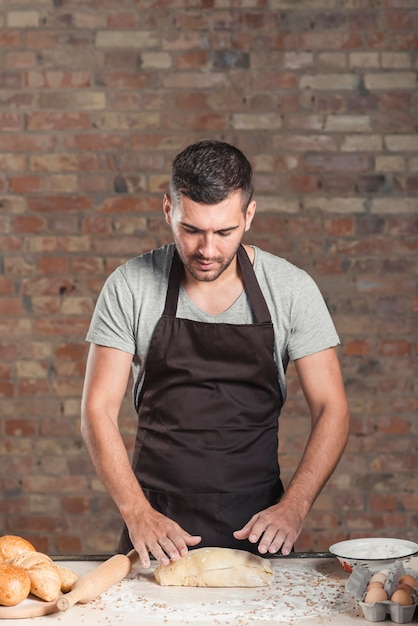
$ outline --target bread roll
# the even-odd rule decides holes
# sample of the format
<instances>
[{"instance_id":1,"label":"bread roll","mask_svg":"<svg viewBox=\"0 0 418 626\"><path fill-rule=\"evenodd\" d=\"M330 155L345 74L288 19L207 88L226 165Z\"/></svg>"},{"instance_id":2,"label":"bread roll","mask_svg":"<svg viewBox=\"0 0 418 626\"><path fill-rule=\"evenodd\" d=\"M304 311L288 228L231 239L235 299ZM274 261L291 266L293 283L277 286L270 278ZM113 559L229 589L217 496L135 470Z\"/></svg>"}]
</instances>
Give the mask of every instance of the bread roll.
<instances>
[{"instance_id":1,"label":"bread roll","mask_svg":"<svg viewBox=\"0 0 418 626\"><path fill-rule=\"evenodd\" d=\"M31 583L30 592L45 601L51 601L57 598L61 589L61 578L57 568L50 557L42 553L36 551L23 553L14 558L11 563L23 568L29 575Z\"/></svg>"},{"instance_id":2,"label":"bread roll","mask_svg":"<svg viewBox=\"0 0 418 626\"><path fill-rule=\"evenodd\" d=\"M158 565L154 573L156 581L161 585L167 586L172 585L202 587L251 587L266 586L271 583L274 575L270 565L266 559L245 551L225 548L208 547L191 550L188 555L176 561L172 561L166 566Z\"/></svg>"},{"instance_id":3,"label":"bread roll","mask_svg":"<svg viewBox=\"0 0 418 626\"><path fill-rule=\"evenodd\" d=\"M0 566L0 605L7 606L14 606L26 599L29 594L31 586L30 578L26 571L22 568L8 563L2 563Z\"/></svg>"},{"instance_id":4,"label":"bread roll","mask_svg":"<svg viewBox=\"0 0 418 626\"><path fill-rule=\"evenodd\" d=\"M77 574L69 568L61 566L56 566L60 577L61 583L61 592L64 593L70 592L74 583L78 578Z\"/></svg>"},{"instance_id":5,"label":"bread roll","mask_svg":"<svg viewBox=\"0 0 418 626\"><path fill-rule=\"evenodd\" d=\"M9 561L21 553L31 551L35 551L35 547L28 541L18 536L12 535L5 535L0 537L0 563Z\"/></svg>"}]
</instances>

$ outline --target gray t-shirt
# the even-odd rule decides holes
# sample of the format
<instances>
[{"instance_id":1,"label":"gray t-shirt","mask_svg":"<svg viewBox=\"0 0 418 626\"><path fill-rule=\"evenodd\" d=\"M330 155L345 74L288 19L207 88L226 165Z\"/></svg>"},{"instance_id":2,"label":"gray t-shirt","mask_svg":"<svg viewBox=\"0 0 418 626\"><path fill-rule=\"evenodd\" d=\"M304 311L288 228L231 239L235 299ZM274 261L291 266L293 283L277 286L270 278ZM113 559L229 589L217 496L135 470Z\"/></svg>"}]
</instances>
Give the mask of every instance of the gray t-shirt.
<instances>
[{"instance_id":1,"label":"gray t-shirt","mask_svg":"<svg viewBox=\"0 0 418 626\"><path fill-rule=\"evenodd\" d=\"M133 355L134 399L136 407L143 376L147 352L154 329L163 312L174 246L171 244L132 259L115 270L108 278L99 296L86 339L91 343L119 349ZM316 284L306 272L283 259L253 246L255 255L253 267L272 319L275 336L275 358L278 370L278 379L284 400L286 396L285 374L288 362L337 345L339 339L324 300ZM177 317L210 323L250 324L254 322L253 312L245 290L227 310L218 315L210 315L199 309L190 299L181 286L178 300Z\"/></svg>"}]
</instances>

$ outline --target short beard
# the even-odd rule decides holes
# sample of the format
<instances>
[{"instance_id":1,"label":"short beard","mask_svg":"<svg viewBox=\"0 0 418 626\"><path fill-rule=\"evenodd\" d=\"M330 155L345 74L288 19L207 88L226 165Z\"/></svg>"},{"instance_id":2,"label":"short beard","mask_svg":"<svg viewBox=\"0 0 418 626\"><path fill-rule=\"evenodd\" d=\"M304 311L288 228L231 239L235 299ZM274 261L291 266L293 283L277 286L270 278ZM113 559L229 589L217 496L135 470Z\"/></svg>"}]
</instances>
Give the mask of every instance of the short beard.
<instances>
[{"instance_id":1,"label":"short beard","mask_svg":"<svg viewBox=\"0 0 418 626\"><path fill-rule=\"evenodd\" d=\"M198 255L194 255L188 258L189 262L183 262L184 266L191 276L196 280L202 282L213 282L218 279L221 274L228 268L236 255L237 249L234 253L226 262L222 263L222 260L218 258L210 259L216 262L221 263L219 270L214 274L200 276L202 275L197 273L193 270L192 261L195 260L200 260L202 257Z\"/></svg>"}]
</instances>

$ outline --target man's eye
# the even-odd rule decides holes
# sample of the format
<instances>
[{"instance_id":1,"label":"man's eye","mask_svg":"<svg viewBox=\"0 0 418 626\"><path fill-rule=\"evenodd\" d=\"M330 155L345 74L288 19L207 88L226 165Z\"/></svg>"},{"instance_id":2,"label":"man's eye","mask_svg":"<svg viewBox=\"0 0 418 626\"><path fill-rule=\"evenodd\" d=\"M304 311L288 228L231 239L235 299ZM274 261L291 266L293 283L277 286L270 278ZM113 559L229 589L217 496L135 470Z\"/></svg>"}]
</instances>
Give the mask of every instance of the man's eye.
<instances>
[{"instance_id":1,"label":"man's eye","mask_svg":"<svg viewBox=\"0 0 418 626\"><path fill-rule=\"evenodd\" d=\"M219 234L222 237L227 237L231 235L231 231L219 231L218 235Z\"/></svg>"}]
</instances>

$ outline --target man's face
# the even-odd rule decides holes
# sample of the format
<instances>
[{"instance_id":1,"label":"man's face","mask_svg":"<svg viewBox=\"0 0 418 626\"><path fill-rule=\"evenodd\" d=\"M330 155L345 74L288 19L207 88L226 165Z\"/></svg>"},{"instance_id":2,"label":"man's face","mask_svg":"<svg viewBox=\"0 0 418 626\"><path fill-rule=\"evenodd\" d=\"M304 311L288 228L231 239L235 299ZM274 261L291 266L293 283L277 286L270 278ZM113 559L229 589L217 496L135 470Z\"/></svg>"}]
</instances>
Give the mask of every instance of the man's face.
<instances>
[{"instance_id":1,"label":"man's face","mask_svg":"<svg viewBox=\"0 0 418 626\"><path fill-rule=\"evenodd\" d=\"M245 215L242 210L242 198L240 192L234 192L223 201L214 205L207 205L198 203L182 195L173 199L165 194L163 208L167 222L171 227L175 245L185 268L196 281L213 282L229 267L235 256L244 234L250 227L255 211L255 201L250 202Z\"/></svg>"}]
</instances>

